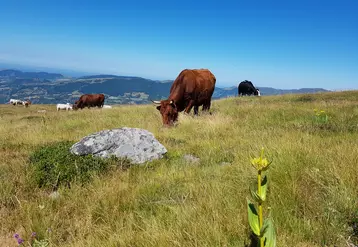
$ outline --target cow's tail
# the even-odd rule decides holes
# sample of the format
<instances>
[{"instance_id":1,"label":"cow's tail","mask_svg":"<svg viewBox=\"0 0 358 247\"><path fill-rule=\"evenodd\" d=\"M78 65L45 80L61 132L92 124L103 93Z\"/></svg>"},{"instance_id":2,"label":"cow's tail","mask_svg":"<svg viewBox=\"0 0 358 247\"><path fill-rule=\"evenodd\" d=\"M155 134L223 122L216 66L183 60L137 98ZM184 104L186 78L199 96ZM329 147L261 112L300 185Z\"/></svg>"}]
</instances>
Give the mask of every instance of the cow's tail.
<instances>
[{"instance_id":1,"label":"cow's tail","mask_svg":"<svg viewBox=\"0 0 358 247\"><path fill-rule=\"evenodd\" d=\"M105 100L109 98L108 97L107 95L103 93L104 97L104 99L102 103L101 108L103 108Z\"/></svg>"}]
</instances>

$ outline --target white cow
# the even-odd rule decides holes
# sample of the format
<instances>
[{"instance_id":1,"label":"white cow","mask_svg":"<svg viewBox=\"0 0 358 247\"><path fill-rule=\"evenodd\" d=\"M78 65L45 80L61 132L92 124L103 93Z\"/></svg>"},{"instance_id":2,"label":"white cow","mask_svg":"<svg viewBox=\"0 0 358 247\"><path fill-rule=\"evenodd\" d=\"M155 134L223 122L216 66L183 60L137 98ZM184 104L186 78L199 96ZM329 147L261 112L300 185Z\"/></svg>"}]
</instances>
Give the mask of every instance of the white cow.
<instances>
[{"instance_id":1,"label":"white cow","mask_svg":"<svg viewBox=\"0 0 358 247\"><path fill-rule=\"evenodd\" d=\"M21 105L24 103L20 100L16 99L10 99L9 103L13 105Z\"/></svg>"},{"instance_id":2,"label":"white cow","mask_svg":"<svg viewBox=\"0 0 358 247\"><path fill-rule=\"evenodd\" d=\"M57 107L57 111L62 110L67 110L65 111L71 110L73 109L71 104L69 103L65 104L57 104L56 109Z\"/></svg>"},{"instance_id":3,"label":"white cow","mask_svg":"<svg viewBox=\"0 0 358 247\"><path fill-rule=\"evenodd\" d=\"M108 109L113 107L109 105L103 105L102 109L103 108L108 108Z\"/></svg>"}]
</instances>

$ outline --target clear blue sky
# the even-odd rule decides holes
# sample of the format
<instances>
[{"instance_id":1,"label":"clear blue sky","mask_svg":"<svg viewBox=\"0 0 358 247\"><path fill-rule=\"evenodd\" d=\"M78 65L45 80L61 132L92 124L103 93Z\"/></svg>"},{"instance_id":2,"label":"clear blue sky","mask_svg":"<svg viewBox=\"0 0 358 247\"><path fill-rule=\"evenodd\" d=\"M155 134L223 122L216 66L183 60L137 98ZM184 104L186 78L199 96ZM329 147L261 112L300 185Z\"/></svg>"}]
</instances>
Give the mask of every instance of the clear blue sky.
<instances>
[{"instance_id":1,"label":"clear blue sky","mask_svg":"<svg viewBox=\"0 0 358 247\"><path fill-rule=\"evenodd\" d=\"M320 1L312 0L286 1L200 1L196 0L162 1L152 0L148 1L122 0L115 1L65 0L58 1L46 0L42 1L34 0L30 1L0 0L0 61L29 65L68 69L97 73L110 73L124 75L135 75L155 79L174 79L183 68L208 68L216 75L218 86L233 86L246 79L252 80L255 85L282 88L321 87L331 89L358 88L358 0Z\"/></svg>"}]
</instances>

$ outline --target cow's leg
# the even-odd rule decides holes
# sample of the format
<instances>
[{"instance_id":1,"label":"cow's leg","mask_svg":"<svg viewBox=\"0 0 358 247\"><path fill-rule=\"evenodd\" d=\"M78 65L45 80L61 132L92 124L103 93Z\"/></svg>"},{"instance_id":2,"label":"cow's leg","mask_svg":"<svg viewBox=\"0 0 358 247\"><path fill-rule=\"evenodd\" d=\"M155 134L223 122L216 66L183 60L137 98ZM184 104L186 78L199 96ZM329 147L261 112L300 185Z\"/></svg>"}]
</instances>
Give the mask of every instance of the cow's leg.
<instances>
[{"instance_id":1,"label":"cow's leg","mask_svg":"<svg viewBox=\"0 0 358 247\"><path fill-rule=\"evenodd\" d=\"M199 106L197 105L195 105L194 108L194 115L198 115Z\"/></svg>"},{"instance_id":2,"label":"cow's leg","mask_svg":"<svg viewBox=\"0 0 358 247\"><path fill-rule=\"evenodd\" d=\"M203 111L209 111L211 106L211 100L207 100L209 101L205 102L205 104L203 104Z\"/></svg>"},{"instance_id":3,"label":"cow's leg","mask_svg":"<svg viewBox=\"0 0 358 247\"><path fill-rule=\"evenodd\" d=\"M184 111L185 113L189 114L191 110L191 108L192 108L194 104L194 100L190 100L187 106Z\"/></svg>"},{"instance_id":4,"label":"cow's leg","mask_svg":"<svg viewBox=\"0 0 358 247\"><path fill-rule=\"evenodd\" d=\"M209 111L210 110L211 100L211 99L204 101L203 104L202 111Z\"/></svg>"}]
</instances>

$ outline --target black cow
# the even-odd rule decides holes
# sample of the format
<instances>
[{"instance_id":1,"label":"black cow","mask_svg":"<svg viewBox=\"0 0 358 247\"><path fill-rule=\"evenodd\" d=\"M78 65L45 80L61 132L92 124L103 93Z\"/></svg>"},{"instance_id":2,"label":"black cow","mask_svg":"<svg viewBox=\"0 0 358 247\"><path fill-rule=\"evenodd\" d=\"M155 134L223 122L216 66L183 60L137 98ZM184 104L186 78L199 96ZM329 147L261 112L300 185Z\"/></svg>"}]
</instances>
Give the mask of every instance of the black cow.
<instances>
[{"instance_id":1,"label":"black cow","mask_svg":"<svg viewBox=\"0 0 358 247\"><path fill-rule=\"evenodd\" d=\"M243 95L252 95L260 96L260 92L258 88L255 88L251 81L245 80L241 82L238 87L238 96Z\"/></svg>"}]
</instances>

